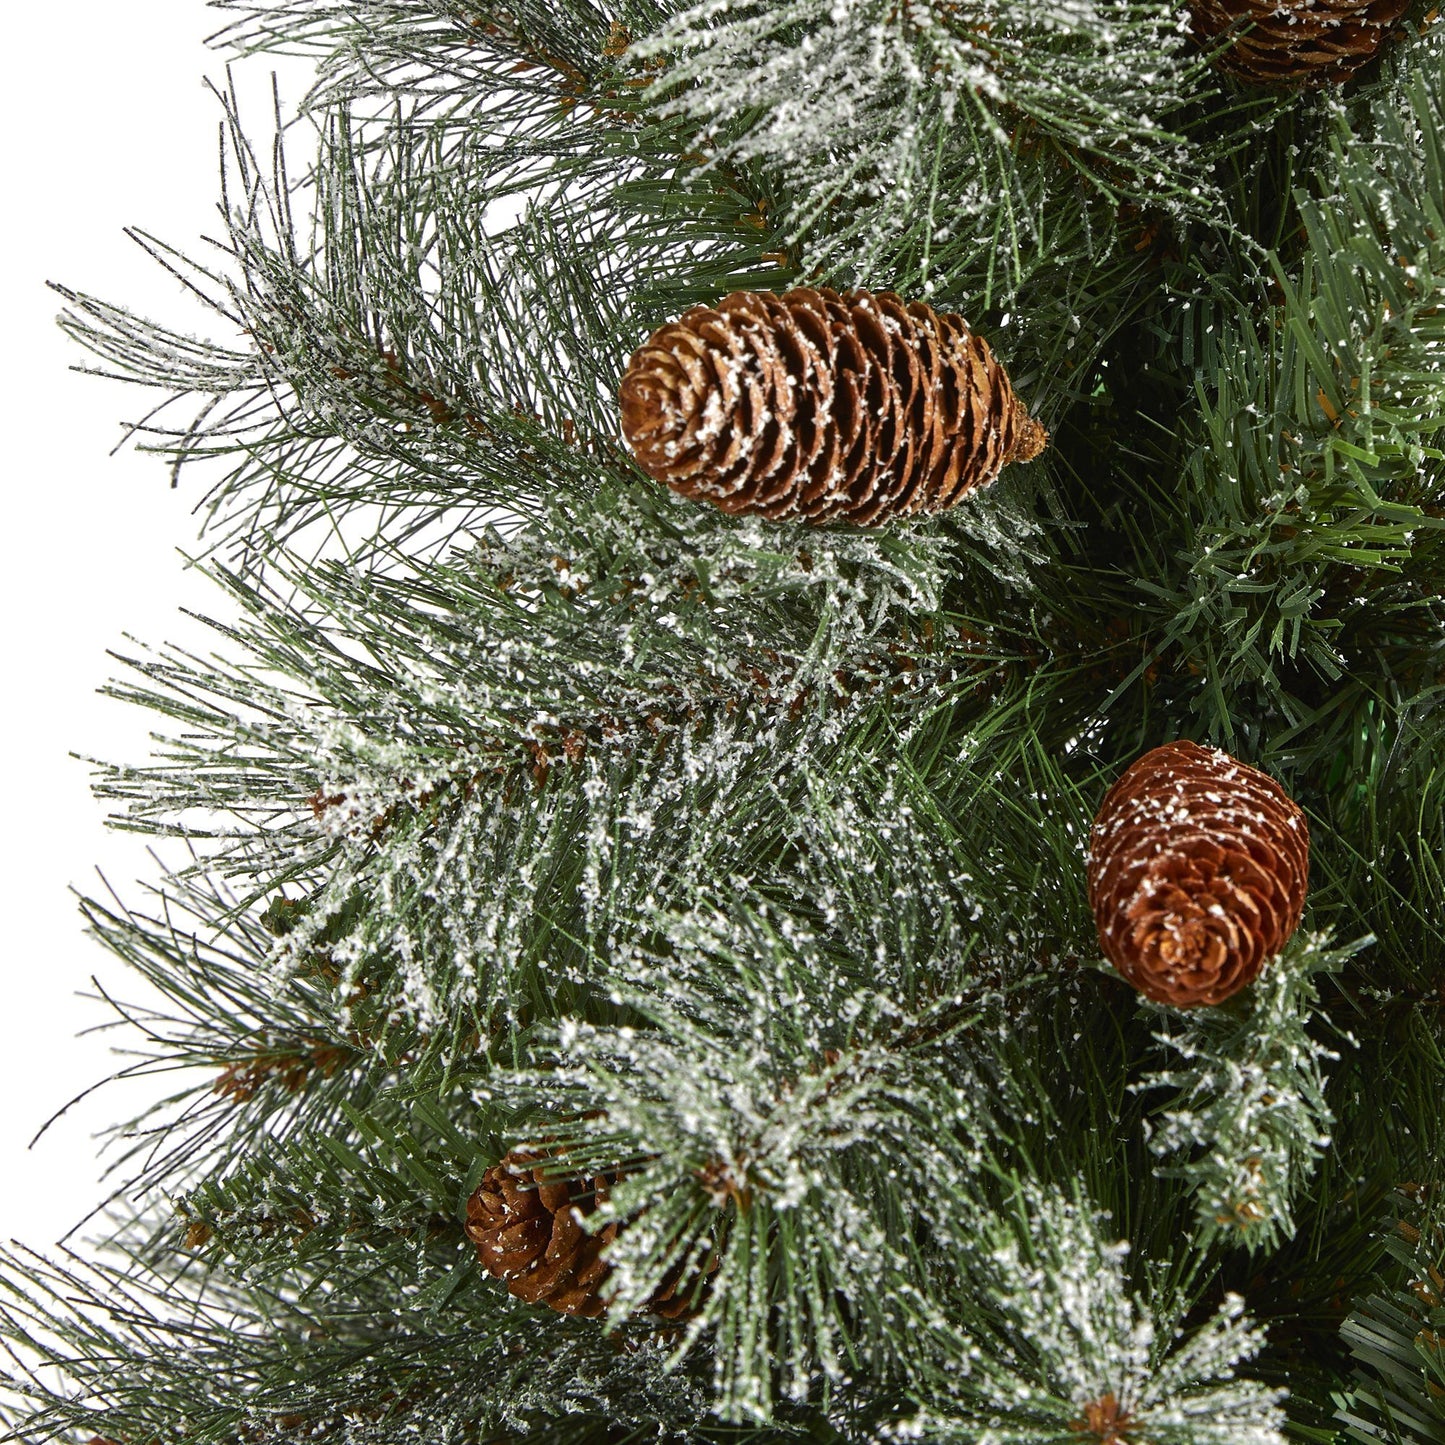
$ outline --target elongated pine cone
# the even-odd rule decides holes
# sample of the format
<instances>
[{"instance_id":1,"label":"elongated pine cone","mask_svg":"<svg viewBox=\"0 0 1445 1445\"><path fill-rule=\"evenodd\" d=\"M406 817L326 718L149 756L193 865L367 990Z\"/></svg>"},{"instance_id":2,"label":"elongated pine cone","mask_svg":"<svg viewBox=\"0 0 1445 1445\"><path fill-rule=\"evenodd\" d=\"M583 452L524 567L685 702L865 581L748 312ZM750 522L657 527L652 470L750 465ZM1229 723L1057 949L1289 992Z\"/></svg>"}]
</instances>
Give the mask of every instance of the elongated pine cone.
<instances>
[{"instance_id":1,"label":"elongated pine cone","mask_svg":"<svg viewBox=\"0 0 1445 1445\"><path fill-rule=\"evenodd\" d=\"M1249 83L1282 86L1320 86L1342 82L1371 60L1407 10L1410 0L1191 0L1191 34L1209 49L1232 35L1238 38L1217 57L1219 68Z\"/></svg>"},{"instance_id":2,"label":"elongated pine cone","mask_svg":"<svg viewBox=\"0 0 1445 1445\"><path fill-rule=\"evenodd\" d=\"M1218 750L1181 740L1154 749L1136 760L1108 791L1093 825L1087 874L1089 894L1104 954L1123 977L1151 1000L1181 1007L1218 1004L1252 982L1295 932L1301 918L1307 889L1309 836L1305 814L1272 778Z\"/></svg>"},{"instance_id":3,"label":"elongated pine cone","mask_svg":"<svg viewBox=\"0 0 1445 1445\"><path fill-rule=\"evenodd\" d=\"M970 492L992 482L1006 463L1036 457L1048 436L1013 393L1007 373L961 316L865 289L842 293L820 287L771 292L735 292L713 307L698 306L656 331L631 358L620 387L622 429L642 469L684 496L706 500L731 513L866 525L950 507Z\"/></svg>"},{"instance_id":4,"label":"elongated pine cone","mask_svg":"<svg viewBox=\"0 0 1445 1445\"><path fill-rule=\"evenodd\" d=\"M468 1201L465 1231L486 1270L505 1283L512 1296L530 1303L540 1302L561 1313L600 1317L608 1303L603 1288L610 1269L600 1254L619 1233L620 1225L613 1221L590 1235L581 1223L607 1200L609 1187L618 1182L618 1175L601 1175L562 1180L530 1150L513 1150L498 1164L489 1168ZM676 1278L668 1277L648 1302L647 1310L673 1320L689 1312L693 1291L681 1292Z\"/></svg>"}]
</instances>

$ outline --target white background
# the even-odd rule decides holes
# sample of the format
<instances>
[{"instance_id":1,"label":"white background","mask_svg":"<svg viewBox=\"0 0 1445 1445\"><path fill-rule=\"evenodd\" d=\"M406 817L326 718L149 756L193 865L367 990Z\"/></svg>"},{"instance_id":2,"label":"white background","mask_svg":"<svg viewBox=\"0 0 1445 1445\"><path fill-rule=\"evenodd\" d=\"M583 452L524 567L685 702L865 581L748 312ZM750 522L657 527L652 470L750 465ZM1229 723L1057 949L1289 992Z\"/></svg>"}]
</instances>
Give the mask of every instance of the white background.
<instances>
[{"instance_id":1,"label":"white background","mask_svg":"<svg viewBox=\"0 0 1445 1445\"><path fill-rule=\"evenodd\" d=\"M202 78L224 79L224 58L202 42L226 18L197 0L67 0L66 5L13 5L6 12L7 78L0 90L4 142L0 154L3 405L5 433L0 455L4 566L0 567L3 709L0 840L0 1238L47 1248L102 1198L95 1133L137 1110L157 1086L123 1083L102 1090L59 1122L33 1149L28 1141L53 1111L122 1064L119 1032L76 1034L114 1017L103 1004L83 999L93 975L120 997L136 994L123 967L84 935L72 889L102 890L95 866L132 902L143 896L133 880L153 874L140 840L105 833L102 806L90 797L87 767L69 752L135 762L145 754L150 720L140 711L96 696L96 689L121 670L106 649L125 650L124 632L147 641L193 641L204 634L176 614L180 606L215 612L219 596L179 555L196 549L199 476L172 492L163 458L112 451L123 422L141 416L155 394L67 370L87 358L53 324L61 299L44 284L56 280L177 326L230 341L121 230L133 225L199 256L201 235L216 235L219 105ZM242 66L242 99L264 124L271 63L261 58ZM284 79L298 94L295 65Z\"/></svg>"}]
</instances>

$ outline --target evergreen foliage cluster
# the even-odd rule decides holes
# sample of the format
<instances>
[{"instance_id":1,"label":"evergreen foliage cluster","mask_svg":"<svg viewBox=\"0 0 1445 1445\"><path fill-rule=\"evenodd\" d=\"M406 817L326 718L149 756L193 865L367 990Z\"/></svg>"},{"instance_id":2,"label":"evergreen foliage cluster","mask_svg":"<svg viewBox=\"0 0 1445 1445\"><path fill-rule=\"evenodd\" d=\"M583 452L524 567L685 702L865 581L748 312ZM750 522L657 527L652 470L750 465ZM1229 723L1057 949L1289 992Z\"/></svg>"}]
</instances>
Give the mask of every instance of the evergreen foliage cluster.
<instances>
[{"instance_id":1,"label":"evergreen foliage cluster","mask_svg":"<svg viewBox=\"0 0 1445 1445\"><path fill-rule=\"evenodd\" d=\"M70 289L64 322L102 371L160 392L135 434L198 486L207 567L231 602L212 656L137 647L113 692L158 715L166 736L148 762L97 764L98 790L169 862L146 901L87 900L94 935L150 985L131 1071L178 1074L176 1095L114 1137L120 1179L101 1252L0 1261L0 1327L13 1357L7 1439L210 1445L803 1440L1135 1445L1436 1444L1445 1436L1445 442L1445 30L1417 5L1380 59L1345 89L1259 92L1220 76L1173 6L1148 0L614 0L215 0L237 63L309 54L318 78L268 156L227 91L220 259L140 237L213 310L211 342ZM1053 437L1046 453L940 517L866 530L731 519L642 477L620 439L614 396L628 356L654 326L734 289L888 287L968 316ZM1306 926L1247 994L1194 1012L1143 1002L1103 964L1083 882L1089 824L1108 785L1143 749L1184 736L1220 746L1278 779L1307 812L1314 851ZM524 1144L566 1170L616 1179L588 1228L616 1226L604 1319L571 1318L512 1298L465 1237L466 1203L487 1169ZM646 1304L679 1279L692 1309L670 1324Z\"/></svg>"}]
</instances>

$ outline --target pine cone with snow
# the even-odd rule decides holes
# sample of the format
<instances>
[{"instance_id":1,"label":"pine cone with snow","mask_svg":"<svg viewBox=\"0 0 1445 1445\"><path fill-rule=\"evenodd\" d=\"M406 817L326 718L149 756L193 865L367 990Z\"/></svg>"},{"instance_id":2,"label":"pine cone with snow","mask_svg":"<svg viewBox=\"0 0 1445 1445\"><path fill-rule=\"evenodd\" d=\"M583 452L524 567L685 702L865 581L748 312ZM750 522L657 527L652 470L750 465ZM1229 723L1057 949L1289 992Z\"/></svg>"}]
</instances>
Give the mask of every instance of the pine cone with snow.
<instances>
[{"instance_id":1,"label":"pine cone with snow","mask_svg":"<svg viewBox=\"0 0 1445 1445\"><path fill-rule=\"evenodd\" d=\"M1108 791L1092 828L1087 875L1089 895L1103 952L1121 975L1149 999L1181 1007L1218 1004L1251 983L1292 936L1301 919L1307 890L1309 835L1304 813L1272 778L1220 751L1181 741L1158 747L1136 760Z\"/></svg>"},{"instance_id":2,"label":"pine cone with snow","mask_svg":"<svg viewBox=\"0 0 1445 1445\"><path fill-rule=\"evenodd\" d=\"M465 1231L486 1270L505 1283L512 1296L530 1303L542 1303L561 1313L598 1317L606 1308L605 1282L611 1269L601 1255L622 1228L616 1220L589 1234L583 1223L607 1199L610 1188L621 1180L617 1173L558 1178L556 1160L547 1160L527 1149L516 1149L487 1171L468 1201ZM688 1315L716 1260L685 1280L677 1270L669 1273L645 1305L648 1313L672 1320Z\"/></svg>"},{"instance_id":3,"label":"pine cone with snow","mask_svg":"<svg viewBox=\"0 0 1445 1445\"><path fill-rule=\"evenodd\" d=\"M531 1152L515 1150L486 1172L468 1202L465 1230L487 1271L506 1283L508 1291L519 1300L543 1303L562 1313L596 1317L603 1313L606 1301L599 1289L609 1270L600 1253L619 1231L615 1222L590 1235L582 1223L606 1199L609 1180L604 1176L561 1179Z\"/></svg>"},{"instance_id":4,"label":"pine cone with snow","mask_svg":"<svg viewBox=\"0 0 1445 1445\"><path fill-rule=\"evenodd\" d=\"M725 511L782 519L877 525L898 517L944 509L991 482L1010 461L1031 459L1043 449L1048 436L1015 395L1005 369L960 316L886 294L821 288L732 293L714 307L696 307L655 332L631 358L620 388L622 429L642 470L683 495L708 501Z\"/></svg>"}]
</instances>

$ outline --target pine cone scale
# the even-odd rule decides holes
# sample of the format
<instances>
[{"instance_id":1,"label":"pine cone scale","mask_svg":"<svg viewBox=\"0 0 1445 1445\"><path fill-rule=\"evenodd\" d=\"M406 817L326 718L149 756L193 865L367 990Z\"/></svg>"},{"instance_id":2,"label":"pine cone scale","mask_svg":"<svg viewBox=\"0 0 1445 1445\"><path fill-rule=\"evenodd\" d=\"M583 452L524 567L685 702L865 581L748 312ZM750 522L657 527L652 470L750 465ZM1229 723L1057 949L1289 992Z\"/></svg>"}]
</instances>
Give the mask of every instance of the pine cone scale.
<instances>
[{"instance_id":1,"label":"pine cone scale","mask_svg":"<svg viewBox=\"0 0 1445 1445\"><path fill-rule=\"evenodd\" d=\"M881 474L879 483L869 490L857 485L851 490L862 521L870 522L879 515L907 515L907 509L898 505L901 496L910 489L914 479L913 465L914 437L908 423L912 395L918 388L919 379L914 346L899 345L900 332L913 341L915 329L900 300L889 292L874 296L863 293L853 308L862 341L870 352L872 389L870 397L880 418L878 448L873 461Z\"/></svg>"},{"instance_id":2,"label":"pine cone scale","mask_svg":"<svg viewBox=\"0 0 1445 1445\"><path fill-rule=\"evenodd\" d=\"M918 373L912 396L913 409L909 418L909 432L915 440L916 456L911 467L909 485L901 496L906 511L915 511L920 492L926 492L928 480L934 476L944 451L944 428L938 424L938 398L942 390L941 355L932 316L918 318L910 307L907 313L909 319L919 323L915 328L917 343L916 354Z\"/></svg>"},{"instance_id":3,"label":"pine cone scale","mask_svg":"<svg viewBox=\"0 0 1445 1445\"><path fill-rule=\"evenodd\" d=\"M537 1218L532 1218L496 1230L484 1245L488 1252L491 1266L496 1268L504 1278L519 1274L530 1267L546 1247L549 1235L545 1221Z\"/></svg>"},{"instance_id":4,"label":"pine cone scale","mask_svg":"<svg viewBox=\"0 0 1445 1445\"><path fill-rule=\"evenodd\" d=\"M826 409L832 401L832 376L826 360L826 343L821 347L802 322L809 313L801 309L796 327L786 325L787 312L776 297L767 296L766 310L773 337L781 355L782 379L776 390L778 415L791 417L791 441L797 454L797 476L790 476L786 467L786 446L780 454L771 488L759 490L758 507L768 516L781 505L786 505L795 494L803 495L818 476L827 438Z\"/></svg>"}]
</instances>

